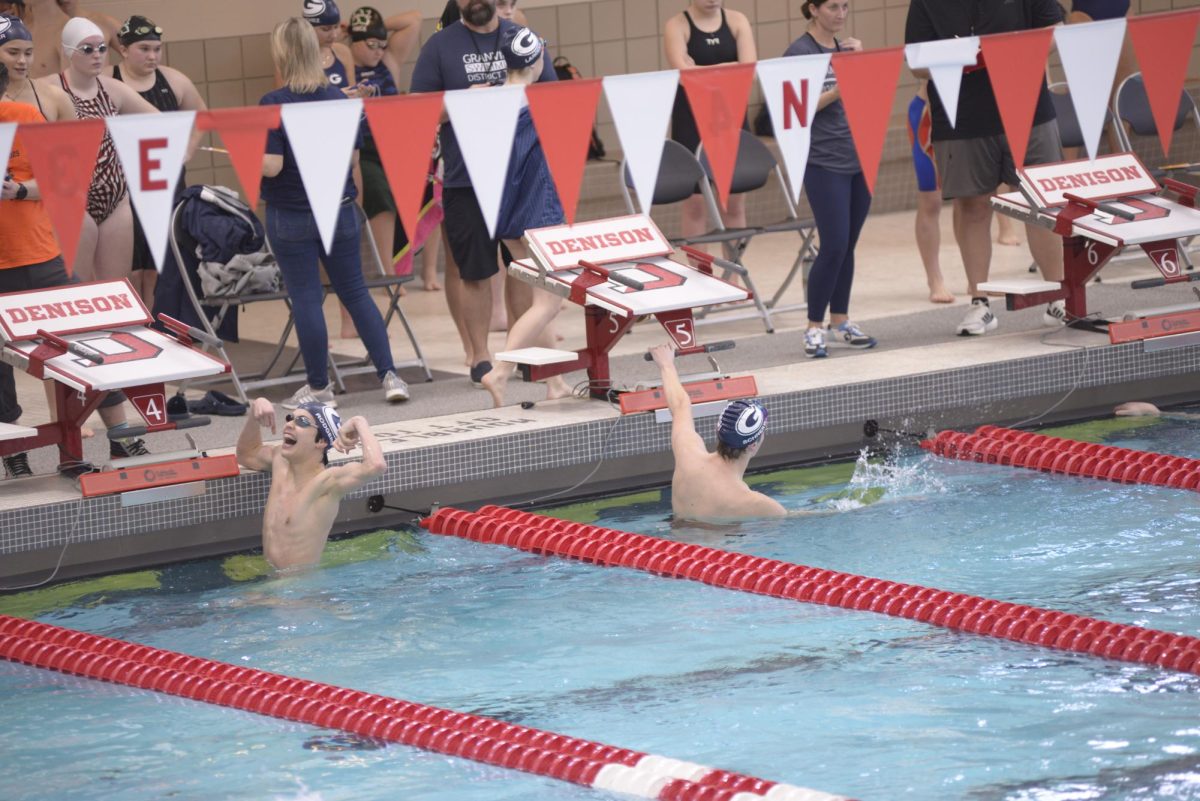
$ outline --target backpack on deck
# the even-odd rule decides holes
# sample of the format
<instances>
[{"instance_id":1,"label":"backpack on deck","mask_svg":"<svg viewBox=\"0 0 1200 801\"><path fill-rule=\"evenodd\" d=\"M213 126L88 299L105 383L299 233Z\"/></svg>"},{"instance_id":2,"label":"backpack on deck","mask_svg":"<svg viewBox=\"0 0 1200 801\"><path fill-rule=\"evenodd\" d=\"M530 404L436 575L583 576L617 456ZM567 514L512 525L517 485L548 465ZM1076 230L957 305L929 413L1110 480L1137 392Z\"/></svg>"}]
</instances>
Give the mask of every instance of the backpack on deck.
<instances>
[{"instance_id":1,"label":"backpack on deck","mask_svg":"<svg viewBox=\"0 0 1200 801\"><path fill-rule=\"evenodd\" d=\"M569 80L583 78L577 69L565 57L560 56L554 59L553 64L558 80ZM605 148L596 131L594 126L589 143L588 160L599 160L604 158L606 154Z\"/></svg>"}]
</instances>

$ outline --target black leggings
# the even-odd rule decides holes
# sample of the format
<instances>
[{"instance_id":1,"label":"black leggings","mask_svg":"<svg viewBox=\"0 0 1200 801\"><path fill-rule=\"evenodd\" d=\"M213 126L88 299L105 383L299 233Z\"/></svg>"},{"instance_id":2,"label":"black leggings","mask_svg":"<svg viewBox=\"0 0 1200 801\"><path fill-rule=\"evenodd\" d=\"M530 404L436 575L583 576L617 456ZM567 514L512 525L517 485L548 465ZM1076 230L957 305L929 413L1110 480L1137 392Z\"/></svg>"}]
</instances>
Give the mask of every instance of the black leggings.
<instances>
[{"instance_id":1,"label":"black leggings","mask_svg":"<svg viewBox=\"0 0 1200 801\"><path fill-rule=\"evenodd\" d=\"M871 196L861 172L850 174L836 173L816 165L809 164L805 172L804 185L818 231L819 251L810 271L807 287L808 320L815 323L824 322L826 311L840 315L847 315L854 274L855 247L871 204Z\"/></svg>"}]
</instances>

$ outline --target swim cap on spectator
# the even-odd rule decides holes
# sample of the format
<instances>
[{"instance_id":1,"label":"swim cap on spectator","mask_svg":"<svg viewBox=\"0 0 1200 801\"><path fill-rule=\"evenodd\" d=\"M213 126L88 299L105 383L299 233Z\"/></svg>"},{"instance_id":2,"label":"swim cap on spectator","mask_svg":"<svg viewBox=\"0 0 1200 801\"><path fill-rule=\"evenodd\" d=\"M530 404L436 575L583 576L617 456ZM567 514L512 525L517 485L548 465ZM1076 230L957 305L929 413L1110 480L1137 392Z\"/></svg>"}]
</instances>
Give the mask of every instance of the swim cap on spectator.
<instances>
[{"instance_id":1,"label":"swim cap on spectator","mask_svg":"<svg viewBox=\"0 0 1200 801\"><path fill-rule=\"evenodd\" d=\"M537 34L527 27L507 29L502 39L501 48L508 68L514 70L528 68L541 59L543 50L543 42Z\"/></svg>"},{"instance_id":2,"label":"swim cap on spectator","mask_svg":"<svg viewBox=\"0 0 1200 801\"><path fill-rule=\"evenodd\" d=\"M342 421L334 408L318 402L310 402L302 404L297 407L307 412L314 418L319 432L326 444L325 451L329 450L337 439L339 429Z\"/></svg>"},{"instance_id":3,"label":"swim cap on spectator","mask_svg":"<svg viewBox=\"0 0 1200 801\"><path fill-rule=\"evenodd\" d=\"M728 447L739 450L748 447L764 435L767 418L767 411L758 401L738 400L728 404L719 419L717 429L718 439Z\"/></svg>"},{"instance_id":4,"label":"swim cap on spectator","mask_svg":"<svg viewBox=\"0 0 1200 801\"><path fill-rule=\"evenodd\" d=\"M374 8L365 6L357 9L352 13L349 28L351 41L361 41L369 39L377 39L386 41L388 37L388 32L383 18L380 12Z\"/></svg>"},{"instance_id":5,"label":"swim cap on spectator","mask_svg":"<svg viewBox=\"0 0 1200 801\"><path fill-rule=\"evenodd\" d=\"M10 41L19 40L23 40L32 42L32 36L28 29L20 19L16 17L7 15L0 15L0 44Z\"/></svg>"},{"instance_id":6,"label":"swim cap on spectator","mask_svg":"<svg viewBox=\"0 0 1200 801\"><path fill-rule=\"evenodd\" d=\"M325 26L338 24L341 20L339 8L334 0L304 0L303 11L304 18L314 26Z\"/></svg>"},{"instance_id":7,"label":"swim cap on spectator","mask_svg":"<svg viewBox=\"0 0 1200 801\"><path fill-rule=\"evenodd\" d=\"M133 15L124 22L117 35L120 42L124 47L139 41L161 41L163 30L151 20L143 16Z\"/></svg>"},{"instance_id":8,"label":"swim cap on spectator","mask_svg":"<svg viewBox=\"0 0 1200 801\"><path fill-rule=\"evenodd\" d=\"M83 17L73 17L63 26L61 41L62 47L73 50L78 49L81 43L88 38L99 37L102 43L106 40L105 34L96 24Z\"/></svg>"}]
</instances>

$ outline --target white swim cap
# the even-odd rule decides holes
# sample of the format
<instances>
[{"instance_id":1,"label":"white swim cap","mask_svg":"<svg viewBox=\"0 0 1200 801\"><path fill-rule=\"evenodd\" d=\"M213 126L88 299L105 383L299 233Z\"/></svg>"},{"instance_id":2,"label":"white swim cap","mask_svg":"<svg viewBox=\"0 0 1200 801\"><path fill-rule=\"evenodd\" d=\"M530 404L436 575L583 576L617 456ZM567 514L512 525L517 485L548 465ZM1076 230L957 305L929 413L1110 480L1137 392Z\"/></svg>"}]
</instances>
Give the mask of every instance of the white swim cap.
<instances>
[{"instance_id":1,"label":"white swim cap","mask_svg":"<svg viewBox=\"0 0 1200 801\"><path fill-rule=\"evenodd\" d=\"M105 34L94 22L82 17L74 17L67 22L62 31L61 43L64 48L75 50L84 40L94 37L99 37L101 42L105 42Z\"/></svg>"}]
</instances>

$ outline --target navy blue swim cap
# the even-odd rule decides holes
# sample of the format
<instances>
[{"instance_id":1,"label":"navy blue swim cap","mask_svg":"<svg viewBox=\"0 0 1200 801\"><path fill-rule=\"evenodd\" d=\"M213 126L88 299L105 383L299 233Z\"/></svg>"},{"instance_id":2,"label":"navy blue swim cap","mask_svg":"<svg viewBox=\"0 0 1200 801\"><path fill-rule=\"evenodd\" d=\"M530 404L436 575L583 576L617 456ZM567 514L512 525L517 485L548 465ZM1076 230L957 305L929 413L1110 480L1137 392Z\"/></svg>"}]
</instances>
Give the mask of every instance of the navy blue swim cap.
<instances>
[{"instance_id":1,"label":"navy blue swim cap","mask_svg":"<svg viewBox=\"0 0 1200 801\"><path fill-rule=\"evenodd\" d=\"M6 15L0 15L0 44L15 40L23 40L32 42L32 35L21 19L14 16Z\"/></svg>"},{"instance_id":2,"label":"navy blue swim cap","mask_svg":"<svg viewBox=\"0 0 1200 801\"><path fill-rule=\"evenodd\" d=\"M518 70L530 67L542 58L543 43L540 37L528 27L506 29L501 41L501 50L505 59L508 69Z\"/></svg>"},{"instance_id":3,"label":"navy blue swim cap","mask_svg":"<svg viewBox=\"0 0 1200 801\"><path fill-rule=\"evenodd\" d=\"M303 17L314 26L336 25L341 21L340 12L335 0L304 0L303 9Z\"/></svg>"},{"instance_id":4,"label":"navy blue swim cap","mask_svg":"<svg viewBox=\"0 0 1200 801\"><path fill-rule=\"evenodd\" d=\"M719 418L717 429L718 439L728 447L739 450L746 448L758 440L765 434L767 411L758 401L748 400L737 400L729 403Z\"/></svg>"},{"instance_id":5,"label":"navy blue swim cap","mask_svg":"<svg viewBox=\"0 0 1200 801\"><path fill-rule=\"evenodd\" d=\"M301 403L298 408L307 412L314 418L317 428L326 444L325 450L328 451L336 440L341 424L341 420L334 408L318 402Z\"/></svg>"}]
</instances>

